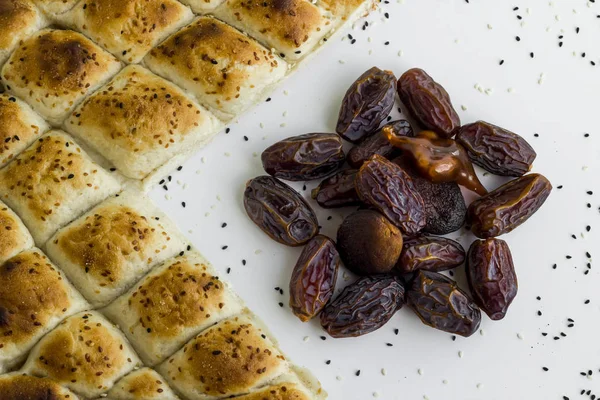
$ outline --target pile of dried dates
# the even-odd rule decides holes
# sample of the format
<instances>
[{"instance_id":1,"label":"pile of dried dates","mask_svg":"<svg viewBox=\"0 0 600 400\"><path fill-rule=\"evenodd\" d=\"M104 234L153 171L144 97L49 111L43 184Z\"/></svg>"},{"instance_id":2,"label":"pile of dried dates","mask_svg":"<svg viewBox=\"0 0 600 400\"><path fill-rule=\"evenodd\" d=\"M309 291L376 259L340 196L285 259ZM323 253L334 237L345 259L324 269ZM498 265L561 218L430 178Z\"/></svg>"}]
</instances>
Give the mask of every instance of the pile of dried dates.
<instances>
[{"instance_id":1,"label":"pile of dried dates","mask_svg":"<svg viewBox=\"0 0 600 400\"><path fill-rule=\"evenodd\" d=\"M335 133L314 133L288 138L270 146L262 154L263 167L268 174L248 181L244 195L245 208L251 220L273 239L288 246L305 246L294 268L290 284L290 308L300 320L307 321L320 315L321 326L333 337L352 337L367 334L381 327L405 304L409 305L425 324L443 331L467 337L477 331L481 321L481 309L493 320L503 319L517 292L518 284L509 245L497 237L518 227L538 210L550 194L552 186L544 176L530 172L536 153L527 141L515 133L483 121L462 125L446 90L421 69L410 69L397 80L392 72L373 67L359 77L344 96ZM313 209L303 197L279 179L294 181L324 179L312 194L313 199L323 208L358 207L357 211L347 216L338 229L336 241L319 233L319 224ZM516 178L489 193L475 173L473 163L494 174ZM441 236L458 230L466 224L477 238L466 253L458 242ZM407 120L386 122L397 96L421 129L416 131ZM361 278L344 288L337 298L333 298L339 268L341 263ZM440 272L456 268L465 264L470 294L459 287L456 282ZM467 208L460 186L479 195ZM355 146L345 155L342 138Z\"/></svg>"}]
</instances>

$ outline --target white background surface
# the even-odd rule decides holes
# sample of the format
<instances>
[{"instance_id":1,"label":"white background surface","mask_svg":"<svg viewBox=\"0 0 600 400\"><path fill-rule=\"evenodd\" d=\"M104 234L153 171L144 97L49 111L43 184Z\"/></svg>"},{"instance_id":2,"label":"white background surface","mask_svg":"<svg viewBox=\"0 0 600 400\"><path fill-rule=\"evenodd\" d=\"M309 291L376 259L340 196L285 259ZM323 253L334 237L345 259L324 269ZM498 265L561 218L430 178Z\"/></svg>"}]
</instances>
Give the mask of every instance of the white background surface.
<instances>
[{"instance_id":1,"label":"white background surface","mask_svg":"<svg viewBox=\"0 0 600 400\"><path fill-rule=\"evenodd\" d=\"M600 22L600 5L583 0L530 1L454 0L393 0L366 18L370 23L368 30L347 29L358 42L337 39L274 92L271 101L261 105L232 125L230 134L222 134L173 175L167 191L158 186L151 196L178 224L187 236L216 266L253 309L269 325L286 353L297 363L308 367L321 381L332 399L461 399L579 399L581 389L600 395L600 265L592 258L592 270L585 276L586 250L598 259L600 252ZM423 326L410 309L404 308L380 331L357 339L321 340L322 331L317 321L303 324L287 308L289 277L300 251L273 242L248 220L242 206L242 192L247 179L263 173L258 155L267 146L284 137L307 132L333 132L341 98L352 81L373 64L399 75L412 66L422 67L447 88L464 123L483 119L522 134L539 152L533 169L546 175L557 187L545 205L528 223L505 237L512 249L520 285L519 293L506 318L498 323L483 317L482 333L452 341L450 335ZM333 236L346 211L320 209L314 204L325 234ZM484 183L492 189L500 182L486 176ZM465 233L460 239L466 247L473 238ZM462 266L455 272L462 283L464 275ZM592 377L582 377L579 372L593 370ZM487 94L474 88L476 84L491 91ZM285 289L283 297L273 288L279 286ZM317 182L309 182L306 197ZM569 317L575 321L573 329L567 327ZM340 274L339 284L348 283ZM568 336L552 340L562 332ZM391 15L384 23L384 11ZM560 49L558 35L564 35Z\"/></svg>"}]
</instances>

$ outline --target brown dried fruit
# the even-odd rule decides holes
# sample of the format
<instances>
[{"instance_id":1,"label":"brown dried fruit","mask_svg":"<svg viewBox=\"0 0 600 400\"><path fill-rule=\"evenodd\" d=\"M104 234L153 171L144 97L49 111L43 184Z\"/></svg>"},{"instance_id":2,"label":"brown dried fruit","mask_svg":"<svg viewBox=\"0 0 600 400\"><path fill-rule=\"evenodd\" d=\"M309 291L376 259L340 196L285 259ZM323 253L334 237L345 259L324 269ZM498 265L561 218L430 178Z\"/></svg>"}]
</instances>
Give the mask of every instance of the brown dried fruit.
<instances>
[{"instance_id":1,"label":"brown dried fruit","mask_svg":"<svg viewBox=\"0 0 600 400\"><path fill-rule=\"evenodd\" d=\"M435 183L448 182L455 182L480 195L485 195L487 191L478 178L464 148L454 140L442 138L432 131L423 131L413 138L401 136L395 136L392 131L384 127L383 130L391 143L402 150L405 155L412 159L414 167L419 171L420 175Z\"/></svg>"},{"instance_id":2,"label":"brown dried fruit","mask_svg":"<svg viewBox=\"0 0 600 400\"><path fill-rule=\"evenodd\" d=\"M300 246L307 242L319 232L317 217L309 204L304 200L300 194L284 183L270 176L260 176L248 181L244 194L244 204L247 214L254 223L273 239L280 243L290 246Z\"/></svg>"},{"instance_id":3,"label":"brown dried fruit","mask_svg":"<svg viewBox=\"0 0 600 400\"><path fill-rule=\"evenodd\" d=\"M444 88L432 79L423 69L414 68L405 72L398 81L398 93L402 102L404 103L413 117L425 128L433 131L446 138L450 138L456 134L461 124L459 117L452 105L450 97Z\"/></svg>"},{"instance_id":4,"label":"brown dried fruit","mask_svg":"<svg viewBox=\"0 0 600 400\"><path fill-rule=\"evenodd\" d=\"M401 273L405 274L413 272L417 270L425 270L437 272L450 269L455 268L463 263L465 259L465 252L460 243L450 239L440 237L420 236L404 239L403 248L401 255L398 261L397 267Z\"/></svg>"},{"instance_id":5,"label":"brown dried fruit","mask_svg":"<svg viewBox=\"0 0 600 400\"><path fill-rule=\"evenodd\" d=\"M523 138L517 134L483 121L479 121L461 127L459 132L456 137L456 141L462 145L467 151L468 155L472 162L480 166L488 171L497 175L518 177L523 175L530 171L533 163L536 157L536 153L529 143Z\"/></svg>"},{"instance_id":6,"label":"brown dried fruit","mask_svg":"<svg viewBox=\"0 0 600 400\"><path fill-rule=\"evenodd\" d=\"M552 189L551 183L543 176L539 174L529 174L511 181L486 195L476 200L469 206L467 214L467 223L471 225L472 233L481 238L496 237L514 230L532 216L543 204L548 197Z\"/></svg>"},{"instance_id":7,"label":"brown dried fruit","mask_svg":"<svg viewBox=\"0 0 600 400\"><path fill-rule=\"evenodd\" d=\"M472 335L479 327L481 320L481 312L475 303L457 285L454 281L439 273L435 272L420 270L407 293L408 302L424 324L443 331L467 337Z\"/></svg>"},{"instance_id":8,"label":"brown dried fruit","mask_svg":"<svg viewBox=\"0 0 600 400\"><path fill-rule=\"evenodd\" d=\"M263 167L267 173L275 177L292 181L302 181L322 178L329 175L341 167L345 160L345 155L342 148L342 141L338 135L331 133L311 133L287 138L276 143L264 150L261 156Z\"/></svg>"},{"instance_id":9,"label":"brown dried fruit","mask_svg":"<svg viewBox=\"0 0 600 400\"><path fill-rule=\"evenodd\" d=\"M391 160L402 152L390 143L382 129L380 129L375 134L368 137L349 151L347 157L348 164L354 168L360 168L360 166L374 155L377 154ZM398 120L386 124L385 127L392 130L396 136L414 136L413 130L408 121L404 120Z\"/></svg>"},{"instance_id":10,"label":"brown dried fruit","mask_svg":"<svg viewBox=\"0 0 600 400\"><path fill-rule=\"evenodd\" d=\"M518 284L511 253L507 243L499 239L475 240L469 250L467 261L467 276L471 292L475 301L488 315L493 321L503 319L518 290Z\"/></svg>"},{"instance_id":11,"label":"brown dried fruit","mask_svg":"<svg viewBox=\"0 0 600 400\"><path fill-rule=\"evenodd\" d=\"M325 306L333 295L337 278L337 273L340 261L340 257L333 241L324 235L318 235L311 239L303 250L294 268L290 283L290 298L289 305L295 315L304 322L309 320L318 314Z\"/></svg>"},{"instance_id":12,"label":"brown dried fruit","mask_svg":"<svg viewBox=\"0 0 600 400\"><path fill-rule=\"evenodd\" d=\"M424 202L408 174L395 164L376 154L360 168L355 181L357 192L362 201L374 207L387 217L395 225L399 227L408 235L413 235L419 232L426 224L426 216L424 210Z\"/></svg>"},{"instance_id":13,"label":"brown dried fruit","mask_svg":"<svg viewBox=\"0 0 600 400\"><path fill-rule=\"evenodd\" d=\"M320 319L323 327L333 338L355 337L367 334L381 328L404 304L404 287L398 278L389 276L361 277L354 283L344 288L341 294L322 311Z\"/></svg>"},{"instance_id":14,"label":"brown dried fruit","mask_svg":"<svg viewBox=\"0 0 600 400\"><path fill-rule=\"evenodd\" d=\"M361 204L361 202L355 188L355 178L358 170L343 170L328 178L321 182L319 186L312 190L312 198L316 200L319 205L324 208L334 208Z\"/></svg>"},{"instance_id":15,"label":"brown dried fruit","mask_svg":"<svg viewBox=\"0 0 600 400\"><path fill-rule=\"evenodd\" d=\"M393 269L401 253L403 240L400 230L396 227L384 216L373 210L359 210L346 217L338 230L337 237L338 249L345 266L355 273L362 275L385 273Z\"/></svg>"},{"instance_id":16,"label":"brown dried fruit","mask_svg":"<svg viewBox=\"0 0 600 400\"><path fill-rule=\"evenodd\" d=\"M372 67L360 76L348 89L342 101L336 128L336 131L341 137L356 144L375 131L383 120L387 117L394 105L396 80L394 74L390 71L383 71L376 67Z\"/></svg>"}]
</instances>

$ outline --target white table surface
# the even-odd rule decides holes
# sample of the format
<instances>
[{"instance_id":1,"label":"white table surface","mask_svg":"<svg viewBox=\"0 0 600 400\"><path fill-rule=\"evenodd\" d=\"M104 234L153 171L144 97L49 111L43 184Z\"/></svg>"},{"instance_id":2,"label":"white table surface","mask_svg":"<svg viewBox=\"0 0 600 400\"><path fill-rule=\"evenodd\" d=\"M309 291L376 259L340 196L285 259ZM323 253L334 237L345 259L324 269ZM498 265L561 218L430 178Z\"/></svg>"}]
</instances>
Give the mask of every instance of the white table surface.
<instances>
[{"instance_id":1,"label":"white table surface","mask_svg":"<svg viewBox=\"0 0 600 400\"><path fill-rule=\"evenodd\" d=\"M366 18L370 26L363 32L361 19L350 32L357 42L337 39L274 92L271 101L256 108L232 125L230 134L220 133L213 142L173 174L167 191L160 187L152 191L153 198L234 286L251 308L267 322L285 352L297 363L308 367L321 381L332 399L461 399L580 399L581 389L600 395L600 265L592 258L592 268L586 276L586 250L595 258L600 252L600 50L600 4L582 0L522 0L510 2L487 0L392 0ZM530 221L504 238L511 246L519 280L519 292L506 318L498 323L483 317L480 334L451 341L451 335L425 327L406 306L383 329L361 338L323 341L319 322L300 323L287 307L289 277L300 251L273 242L249 221L242 207L242 192L247 179L263 173L259 156L263 149L277 140L306 132L333 132L341 98L352 81L372 65L392 70L398 75L414 65L425 69L448 90L464 124L481 118L522 134L539 152L533 169L546 175L556 187L546 204ZM347 210L322 210L314 203L325 234L333 236ZM483 182L491 189L501 181L486 177ZM463 232L460 239L466 247L474 237ZM465 283L462 266L456 272L459 282ZM309 181L305 195L318 183ZM569 317L575 321L572 328L567 327ZM283 287L283 297L273 288ZM579 373L593 371L591 378ZM340 276L340 285L350 282ZM293 185L301 191L303 184Z\"/></svg>"}]
</instances>

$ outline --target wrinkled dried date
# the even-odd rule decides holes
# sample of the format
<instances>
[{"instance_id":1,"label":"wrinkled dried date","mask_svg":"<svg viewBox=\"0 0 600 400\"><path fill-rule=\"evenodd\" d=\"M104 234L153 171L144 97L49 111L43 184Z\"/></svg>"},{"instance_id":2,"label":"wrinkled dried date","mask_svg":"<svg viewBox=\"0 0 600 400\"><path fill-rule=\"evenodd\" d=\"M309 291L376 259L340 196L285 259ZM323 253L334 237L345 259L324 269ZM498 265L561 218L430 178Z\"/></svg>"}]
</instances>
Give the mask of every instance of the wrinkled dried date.
<instances>
[{"instance_id":1,"label":"wrinkled dried date","mask_svg":"<svg viewBox=\"0 0 600 400\"><path fill-rule=\"evenodd\" d=\"M359 210L346 217L337 232L337 242L340 255L346 267L357 274L362 275L385 273L393 269L401 253L403 240L401 231L384 216L375 210Z\"/></svg>"},{"instance_id":2,"label":"wrinkled dried date","mask_svg":"<svg viewBox=\"0 0 600 400\"><path fill-rule=\"evenodd\" d=\"M347 160L350 166L354 168L358 168L375 154L382 156L389 159L392 159L400 154L400 150L391 144L388 140L382 129L380 129L373 135L368 137L349 151L347 156ZM408 121L404 120L398 120L386 124L385 127L392 130L396 136L414 136L413 130Z\"/></svg>"},{"instance_id":3,"label":"wrinkled dried date","mask_svg":"<svg viewBox=\"0 0 600 400\"><path fill-rule=\"evenodd\" d=\"M460 126L460 118L453 107L449 96L445 89L431 78L423 69L414 68L405 72L398 81L398 92L401 100L405 105L413 117L425 128L433 131L446 138L451 138L458 130Z\"/></svg>"},{"instance_id":4,"label":"wrinkled dried date","mask_svg":"<svg viewBox=\"0 0 600 400\"><path fill-rule=\"evenodd\" d=\"M329 175L342 166L345 160L345 155L342 148L342 141L338 135L331 133L311 133L287 138L276 143L264 150L261 157L264 170L269 174L278 178L293 181L302 181L322 178Z\"/></svg>"},{"instance_id":5,"label":"wrinkled dried date","mask_svg":"<svg viewBox=\"0 0 600 400\"><path fill-rule=\"evenodd\" d=\"M455 182L434 183L420 176L404 156L394 158L393 162L400 166L412 179L414 184L424 201L426 218L426 224L422 232L438 235L444 235L459 230L465 223L467 208L465 201L459 186Z\"/></svg>"},{"instance_id":6,"label":"wrinkled dried date","mask_svg":"<svg viewBox=\"0 0 600 400\"><path fill-rule=\"evenodd\" d=\"M246 212L252 221L273 239L280 243L291 246L299 246L307 242L318 233L318 222L315 213L299 193L275 178L268 176L260 176L248 181L244 194L244 204Z\"/></svg>"},{"instance_id":7,"label":"wrinkled dried date","mask_svg":"<svg viewBox=\"0 0 600 400\"><path fill-rule=\"evenodd\" d=\"M402 252L398 262L397 267L401 273L405 274L413 272L417 270L425 270L437 272L454 268L462 264L465 259L465 252L460 243L450 239L439 237L418 236L410 238L405 238Z\"/></svg>"},{"instance_id":8,"label":"wrinkled dried date","mask_svg":"<svg viewBox=\"0 0 600 400\"><path fill-rule=\"evenodd\" d=\"M467 222L471 227L472 233L481 238L496 237L514 230L534 214L543 204L548 197L552 189L551 183L543 176L539 174L529 174L511 181L486 195L476 200L469 206L467 214Z\"/></svg>"},{"instance_id":9,"label":"wrinkled dried date","mask_svg":"<svg viewBox=\"0 0 600 400\"><path fill-rule=\"evenodd\" d=\"M529 172L536 157L536 153L529 143L519 135L489 123L480 121L460 127L459 132L456 137L456 141L462 145L466 150L472 162L497 175L519 177Z\"/></svg>"},{"instance_id":10,"label":"wrinkled dried date","mask_svg":"<svg viewBox=\"0 0 600 400\"><path fill-rule=\"evenodd\" d=\"M439 273L420 270L407 293L408 302L424 324L443 331L467 337L477 331L481 321L481 313L478 307L457 285L454 281Z\"/></svg>"},{"instance_id":11,"label":"wrinkled dried date","mask_svg":"<svg viewBox=\"0 0 600 400\"><path fill-rule=\"evenodd\" d=\"M488 315L493 321L503 319L518 290L518 284L511 253L507 243L499 239L487 239L474 241L469 250L467 260L467 276L471 292L475 301Z\"/></svg>"},{"instance_id":12,"label":"wrinkled dried date","mask_svg":"<svg viewBox=\"0 0 600 400\"><path fill-rule=\"evenodd\" d=\"M389 276L360 277L355 283L345 287L340 295L332 302L327 305L321 314L321 325L333 338L356 337L375 331L385 324L404 304L404 287L398 278Z\"/></svg>"},{"instance_id":13,"label":"wrinkled dried date","mask_svg":"<svg viewBox=\"0 0 600 400\"><path fill-rule=\"evenodd\" d=\"M315 199L320 206L324 208L332 208L356 205L361 203L355 188L355 178L358 170L343 170L328 178L321 182L319 186L312 190L311 194L313 199Z\"/></svg>"},{"instance_id":14,"label":"wrinkled dried date","mask_svg":"<svg viewBox=\"0 0 600 400\"><path fill-rule=\"evenodd\" d=\"M336 128L336 131L341 137L356 144L375 131L383 120L387 117L394 105L396 80L394 74L390 71L383 71L376 67L372 67L360 76L348 89L342 101Z\"/></svg>"},{"instance_id":15,"label":"wrinkled dried date","mask_svg":"<svg viewBox=\"0 0 600 400\"><path fill-rule=\"evenodd\" d=\"M426 224L426 218L424 210L424 203L422 198L408 174L397 165L376 154L360 168L356 178L356 189L361 200L376 208L405 233L409 235L413 235L420 231Z\"/></svg>"},{"instance_id":16,"label":"wrinkled dried date","mask_svg":"<svg viewBox=\"0 0 600 400\"><path fill-rule=\"evenodd\" d=\"M334 292L340 260L338 252L333 241L324 235L318 235L311 239L303 250L294 268L289 286L290 294L289 305L295 315L302 321L308 321L319 313L325 306L331 298Z\"/></svg>"}]
</instances>

